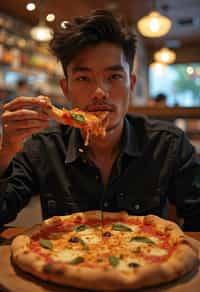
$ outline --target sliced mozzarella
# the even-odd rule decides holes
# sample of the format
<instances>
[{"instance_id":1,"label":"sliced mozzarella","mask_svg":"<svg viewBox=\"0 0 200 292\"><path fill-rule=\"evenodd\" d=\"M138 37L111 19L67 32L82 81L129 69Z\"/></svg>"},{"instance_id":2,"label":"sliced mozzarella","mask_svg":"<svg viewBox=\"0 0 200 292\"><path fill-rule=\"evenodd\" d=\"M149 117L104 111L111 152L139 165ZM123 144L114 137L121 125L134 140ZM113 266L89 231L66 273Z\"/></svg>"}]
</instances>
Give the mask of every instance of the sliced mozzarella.
<instances>
[{"instance_id":1,"label":"sliced mozzarella","mask_svg":"<svg viewBox=\"0 0 200 292\"><path fill-rule=\"evenodd\" d=\"M123 271L124 270L129 270L130 268L128 266L127 262L123 260L120 260L119 263L116 268L119 270Z\"/></svg>"},{"instance_id":2,"label":"sliced mozzarella","mask_svg":"<svg viewBox=\"0 0 200 292\"><path fill-rule=\"evenodd\" d=\"M156 247L152 247L152 248L146 251L146 254L152 256L164 256L168 254L167 250L160 248Z\"/></svg>"},{"instance_id":3,"label":"sliced mozzarella","mask_svg":"<svg viewBox=\"0 0 200 292\"><path fill-rule=\"evenodd\" d=\"M148 238L154 242L154 243L159 244L160 242L159 238L158 238L154 236L149 236L148 234Z\"/></svg>"},{"instance_id":4,"label":"sliced mozzarella","mask_svg":"<svg viewBox=\"0 0 200 292\"><path fill-rule=\"evenodd\" d=\"M99 236L95 234L94 231L95 230L89 229L85 229L85 230L78 232L78 237L79 237L87 244L95 244L100 242L101 241L101 237L97 237Z\"/></svg>"},{"instance_id":5,"label":"sliced mozzarella","mask_svg":"<svg viewBox=\"0 0 200 292\"><path fill-rule=\"evenodd\" d=\"M75 258L79 256L82 256L83 254L83 252L82 251L78 251L70 249L65 249L57 253L54 257L55 260L64 261L65 263L65 261L69 262L71 261Z\"/></svg>"},{"instance_id":6,"label":"sliced mozzarella","mask_svg":"<svg viewBox=\"0 0 200 292\"><path fill-rule=\"evenodd\" d=\"M136 241L133 240L129 242L129 246L137 249L139 247L143 248L144 247L150 244L148 244L148 243Z\"/></svg>"},{"instance_id":7,"label":"sliced mozzarella","mask_svg":"<svg viewBox=\"0 0 200 292\"><path fill-rule=\"evenodd\" d=\"M140 266L144 265L144 261L141 257L141 259L137 258L128 258L126 259L120 259L118 266L116 268L119 270L129 270L134 268L130 267L129 266L130 263L134 263L140 265Z\"/></svg>"},{"instance_id":8,"label":"sliced mozzarella","mask_svg":"<svg viewBox=\"0 0 200 292\"><path fill-rule=\"evenodd\" d=\"M78 232L77 235L85 235L92 234L94 232L93 229L88 228L84 230Z\"/></svg>"},{"instance_id":9,"label":"sliced mozzarella","mask_svg":"<svg viewBox=\"0 0 200 292\"><path fill-rule=\"evenodd\" d=\"M83 241L87 244L96 244L100 242L101 240L101 238L96 235L88 234L84 235L86 234L80 236Z\"/></svg>"}]
</instances>

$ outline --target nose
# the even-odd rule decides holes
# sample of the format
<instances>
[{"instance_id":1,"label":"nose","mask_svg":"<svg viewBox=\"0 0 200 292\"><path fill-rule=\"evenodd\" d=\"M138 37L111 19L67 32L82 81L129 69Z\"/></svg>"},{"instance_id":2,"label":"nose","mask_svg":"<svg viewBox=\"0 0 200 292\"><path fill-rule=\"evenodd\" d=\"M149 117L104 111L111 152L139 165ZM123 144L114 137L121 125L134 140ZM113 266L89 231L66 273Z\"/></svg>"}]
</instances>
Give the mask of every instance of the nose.
<instances>
[{"instance_id":1,"label":"nose","mask_svg":"<svg viewBox=\"0 0 200 292\"><path fill-rule=\"evenodd\" d=\"M108 97L108 91L101 86L102 87L98 86L97 87L93 95L93 99L100 100L98 99L102 100L106 100Z\"/></svg>"}]
</instances>

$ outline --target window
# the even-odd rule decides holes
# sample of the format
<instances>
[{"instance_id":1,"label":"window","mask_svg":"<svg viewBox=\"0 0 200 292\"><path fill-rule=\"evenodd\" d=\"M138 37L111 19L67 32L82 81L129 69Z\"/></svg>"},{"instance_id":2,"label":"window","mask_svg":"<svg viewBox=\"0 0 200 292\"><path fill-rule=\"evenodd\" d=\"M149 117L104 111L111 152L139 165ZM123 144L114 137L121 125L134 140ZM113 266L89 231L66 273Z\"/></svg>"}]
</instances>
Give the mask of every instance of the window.
<instances>
[{"instance_id":1,"label":"window","mask_svg":"<svg viewBox=\"0 0 200 292\"><path fill-rule=\"evenodd\" d=\"M150 95L153 99L156 95L160 93L164 93L167 97L167 101L166 102L168 106L184 106L189 107L196 106L200 106L200 63L195 63L191 64L175 64L167 66L157 67L150 67L149 71L149 75Z\"/></svg>"}]
</instances>

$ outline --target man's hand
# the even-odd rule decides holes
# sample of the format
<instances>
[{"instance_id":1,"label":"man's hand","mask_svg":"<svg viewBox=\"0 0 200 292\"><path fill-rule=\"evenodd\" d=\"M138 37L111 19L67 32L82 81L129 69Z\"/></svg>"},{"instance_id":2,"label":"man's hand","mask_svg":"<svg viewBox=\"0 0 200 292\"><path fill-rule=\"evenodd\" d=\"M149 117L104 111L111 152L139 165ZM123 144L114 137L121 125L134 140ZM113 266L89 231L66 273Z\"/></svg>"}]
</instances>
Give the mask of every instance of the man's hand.
<instances>
[{"instance_id":1,"label":"man's hand","mask_svg":"<svg viewBox=\"0 0 200 292\"><path fill-rule=\"evenodd\" d=\"M17 152L21 150L23 146L24 140L29 137L34 133L36 133L49 126L48 115L42 112L42 108L46 106L44 101L39 97L18 97L3 106L2 121L3 134L0 152L0 156L4 162L4 167L1 162L0 168L4 168L6 167L12 158Z\"/></svg>"}]
</instances>

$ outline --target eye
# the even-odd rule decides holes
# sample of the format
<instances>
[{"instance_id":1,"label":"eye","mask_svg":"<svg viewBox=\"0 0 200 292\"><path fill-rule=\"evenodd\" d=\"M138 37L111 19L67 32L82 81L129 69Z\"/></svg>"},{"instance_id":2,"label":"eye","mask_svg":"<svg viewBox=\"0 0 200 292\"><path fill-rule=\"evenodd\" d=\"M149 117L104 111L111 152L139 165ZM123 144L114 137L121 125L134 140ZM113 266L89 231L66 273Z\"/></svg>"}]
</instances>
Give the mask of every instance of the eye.
<instances>
[{"instance_id":1,"label":"eye","mask_svg":"<svg viewBox=\"0 0 200 292\"><path fill-rule=\"evenodd\" d=\"M109 75L109 80L118 80L123 79L123 75L118 73L116 73L112 74L110 77Z\"/></svg>"},{"instance_id":2,"label":"eye","mask_svg":"<svg viewBox=\"0 0 200 292\"><path fill-rule=\"evenodd\" d=\"M79 76L74 79L77 81L90 81L90 78L87 76Z\"/></svg>"}]
</instances>

